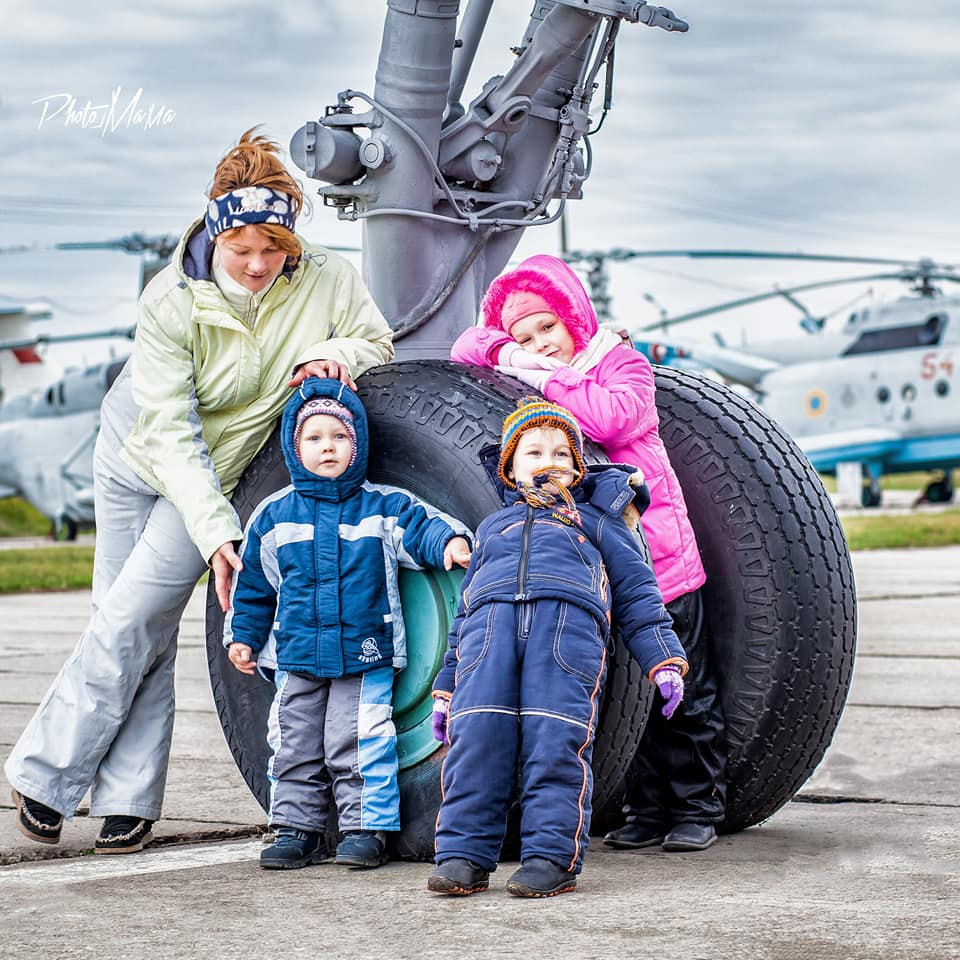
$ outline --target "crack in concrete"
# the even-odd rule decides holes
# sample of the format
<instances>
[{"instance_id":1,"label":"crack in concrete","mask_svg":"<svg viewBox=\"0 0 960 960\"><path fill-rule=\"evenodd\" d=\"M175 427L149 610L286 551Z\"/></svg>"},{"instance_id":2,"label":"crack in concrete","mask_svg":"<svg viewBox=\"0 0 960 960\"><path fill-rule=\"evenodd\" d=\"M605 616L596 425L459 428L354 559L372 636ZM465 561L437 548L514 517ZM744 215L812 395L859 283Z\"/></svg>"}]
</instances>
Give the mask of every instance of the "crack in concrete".
<instances>
[{"instance_id":1,"label":"crack in concrete","mask_svg":"<svg viewBox=\"0 0 960 960\"><path fill-rule=\"evenodd\" d=\"M913 710L932 712L947 711L955 711L960 710L960 706L956 705L929 705L907 704L890 704L862 703L853 701L849 701L845 704L845 708L854 707L869 709Z\"/></svg>"},{"instance_id":2,"label":"crack in concrete","mask_svg":"<svg viewBox=\"0 0 960 960\"><path fill-rule=\"evenodd\" d=\"M178 835L157 837L149 844L149 848L183 845L202 842L242 839L262 836L267 831L263 825L247 825L241 827L207 831L195 831ZM31 863L94 856L92 847L82 849L45 849L31 850L27 853L19 852L0 855L0 867L21 863Z\"/></svg>"},{"instance_id":3,"label":"crack in concrete","mask_svg":"<svg viewBox=\"0 0 960 960\"><path fill-rule=\"evenodd\" d=\"M960 596L960 587L946 592L920 593L896 594L895 593L863 597L858 596L857 601L858 605L864 603L893 600L894 601L938 599L947 598L955 598Z\"/></svg>"},{"instance_id":4,"label":"crack in concrete","mask_svg":"<svg viewBox=\"0 0 960 960\"><path fill-rule=\"evenodd\" d=\"M806 793L794 795L790 802L828 805L853 804L886 805L912 807L926 807L942 809L960 809L960 804L931 802L912 801L878 798L855 797L846 795L834 795Z\"/></svg>"}]
</instances>

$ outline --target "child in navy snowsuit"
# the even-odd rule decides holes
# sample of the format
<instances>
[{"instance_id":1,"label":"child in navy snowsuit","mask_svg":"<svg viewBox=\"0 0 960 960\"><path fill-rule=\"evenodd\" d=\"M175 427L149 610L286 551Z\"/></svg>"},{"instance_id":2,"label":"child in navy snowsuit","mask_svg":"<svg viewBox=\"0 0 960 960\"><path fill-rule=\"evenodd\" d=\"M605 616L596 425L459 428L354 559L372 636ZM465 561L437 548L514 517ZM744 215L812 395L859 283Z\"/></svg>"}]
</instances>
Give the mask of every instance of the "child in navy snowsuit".
<instances>
[{"instance_id":1,"label":"child in navy snowsuit","mask_svg":"<svg viewBox=\"0 0 960 960\"><path fill-rule=\"evenodd\" d=\"M498 469L506 506L482 521L462 589L460 609L450 633L450 649L434 684L436 736L444 737L448 720L450 748L442 772L443 797L436 830L436 866L427 888L439 893L466 895L485 889L499 856L508 810L520 772L521 866L505 887L516 896L539 897L574 891L588 841L592 786L591 760L598 708L606 671L612 613L627 646L668 701L663 711L671 714L680 701L687 664L652 571L621 514L633 502L645 505L648 491L632 467L617 465L583 467L581 430L568 410L541 399L528 399L505 420Z\"/></svg>"},{"instance_id":2,"label":"child in navy snowsuit","mask_svg":"<svg viewBox=\"0 0 960 960\"><path fill-rule=\"evenodd\" d=\"M356 395L338 380L307 379L285 406L280 437L292 484L264 500L249 519L240 553L243 568L235 577L224 639L230 659L241 672L254 673L258 654L261 666L275 666L276 691L269 724L271 798L268 822L277 829L277 840L261 853L261 866L270 869L300 868L327 858L325 832L331 785L344 838L336 849L336 863L372 868L386 861L385 832L399 830L398 757L391 702L394 672L406 664L406 642L397 581L397 563L410 568L466 566L469 554L468 528L400 489L367 481L368 431L364 408ZM276 649L263 651L270 637Z\"/></svg>"}]
</instances>

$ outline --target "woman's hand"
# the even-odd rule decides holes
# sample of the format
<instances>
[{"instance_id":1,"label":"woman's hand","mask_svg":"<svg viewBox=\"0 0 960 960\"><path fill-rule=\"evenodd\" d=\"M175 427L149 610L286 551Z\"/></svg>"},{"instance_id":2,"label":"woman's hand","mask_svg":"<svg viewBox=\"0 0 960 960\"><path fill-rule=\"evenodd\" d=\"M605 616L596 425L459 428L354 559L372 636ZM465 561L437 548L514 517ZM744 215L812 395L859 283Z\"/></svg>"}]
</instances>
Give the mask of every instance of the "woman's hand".
<instances>
[{"instance_id":1,"label":"woman's hand","mask_svg":"<svg viewBox=\"0 0 960 960\"><path fill-rule=\"evenodd\" d=\"M238 671L250 675L254 675L256 668L256 660L253 656L253 650L249 645L237 642L229 644L228 651L228 658Z\"/></svg>"},{"instance_id":2,"label":"woman's hand","mask_svg":"<svg viewBox=\"0 0 960 960\"><path fill-rule=\"evenodd\" d=\"M226 542L217 549L210 559L210 565L213 571L215 579L215 591L220 605L223 612L227 612L229 605L230 590L234 571L240 572L243 568L242 563L234 548L233 542Z\"/></svg>"},{"instance_id":3,"label":"woman's hand","mask_svg":"<svg viewBox=\"0 0 960 960\"><path fill-rule=\"evenodd\" d=\"M287 385L291 387L297 387L310 376L322 378L338 379L356 392L357 387L346 364L333 360L320 359L308 362L299 367Z\"/></svg>"},{"instance_id":4,"label":"woman's hand","mask_svg":"<svg viewBox=\"0 0 960 960\"><path fill-rule=\"evenodd\" d=\"M469 565L471 553L469 542L463 536L457 536L448 541L445 547L443 557L444 569L450 571L455 564L465 568Z\"/></svg>"}]
</instances>

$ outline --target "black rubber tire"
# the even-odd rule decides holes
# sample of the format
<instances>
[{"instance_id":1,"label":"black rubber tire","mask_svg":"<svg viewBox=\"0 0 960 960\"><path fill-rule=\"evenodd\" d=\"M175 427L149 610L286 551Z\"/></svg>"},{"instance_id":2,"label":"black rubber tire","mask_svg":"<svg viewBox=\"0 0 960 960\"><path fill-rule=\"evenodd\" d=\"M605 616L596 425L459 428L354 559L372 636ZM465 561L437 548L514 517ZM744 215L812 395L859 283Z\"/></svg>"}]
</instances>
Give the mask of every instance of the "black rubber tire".
<instances>
[{"instance_id":1,"label":"black rubber tire","mask_svg":"<svg viewBox=\"0 0 960 960\"><path fill-rule=\"evenodd\" d=\"M493 372L440 361L408 361L374 369L358 379L359 394L369 415L371 444L370 479L406 488L475 528L483 517L499 506L497 495L480 463L478 452L486 444L498 441L503 418L526 391L517 381ZM266 719L274 687L259 677L253 680L230 667L222 647L223 618L210 583L206 617L208 663L214 699L228 745L248 786L265 810L268 805ZM641 683L641 671L619 642L610 663L594 752L594 803L601 808L613 799L641 737L651 701L649 685ZM402 833L391 836L391 855L398 858L428 860L433 858L435 819L440 800L439 769L445 752L441 750L400 774ZM290 482L276 433L247 469L232 499L243 523L263 497ZM588 460L604 459L596 447L587 450Z\"/></svg>"},{"instance_id":2,"label":"black rubber tire","mask_svg":"<svg viewBox=\"0 0 960 960\"><path fill-rule=\"evenodd\" d=\"M77 521L72 518L65 515L61 515L59 523L55 522L51 524L51 537L54 541L63 542L71 542L76 541L79 529Z\"/></svg>"},{"instance_id":3,"label":"black rubber tire","mask_svg":"<svg viewBox=\"0 0 960 960\"><path fill-rule=\"evenodd\" d=\"M708 576L703 592L727 729L729 787L724 832L736 831L766 819L792 797L817 766L832 739L844 705L852 673L856 642L856 596L849 552L836 511L816 472L790 438L759 408L726 387L697 374L657 366L656 381L661 434L682 487Z\"/></svg>"}]
</instances>

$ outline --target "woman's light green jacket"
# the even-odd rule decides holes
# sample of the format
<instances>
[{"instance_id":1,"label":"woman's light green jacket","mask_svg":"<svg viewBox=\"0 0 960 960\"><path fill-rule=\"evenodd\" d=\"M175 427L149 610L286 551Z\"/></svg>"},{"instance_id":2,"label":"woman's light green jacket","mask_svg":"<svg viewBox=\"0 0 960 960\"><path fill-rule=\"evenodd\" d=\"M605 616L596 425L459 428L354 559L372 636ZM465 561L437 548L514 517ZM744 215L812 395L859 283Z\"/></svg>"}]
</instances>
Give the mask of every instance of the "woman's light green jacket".
<instances>
[{"instance_id":1,"label":"woman's light green jacket","mask_svg":"<svg viewBox=\"0 0 960 960\"><path fill-rule=\"evenodd\" d=\"M138 324L132 358L132 388L138 414L120 454L133 470L178 509L195 544L207 561L224 542L240 539L242 531L228 499L248 464L268 439L291 391L287 384L296 366L318 358L345 362L354 377L393 358L392 333L352 265L332 251L304 244L304 255L292 273L282 273L262 299L249 327L237 316L213 280L187 276L184 253L189 240L192 252L197 246L198 219L186 232L171 261L145 288L140 298Z\"/></svg>"}]
</instances>

